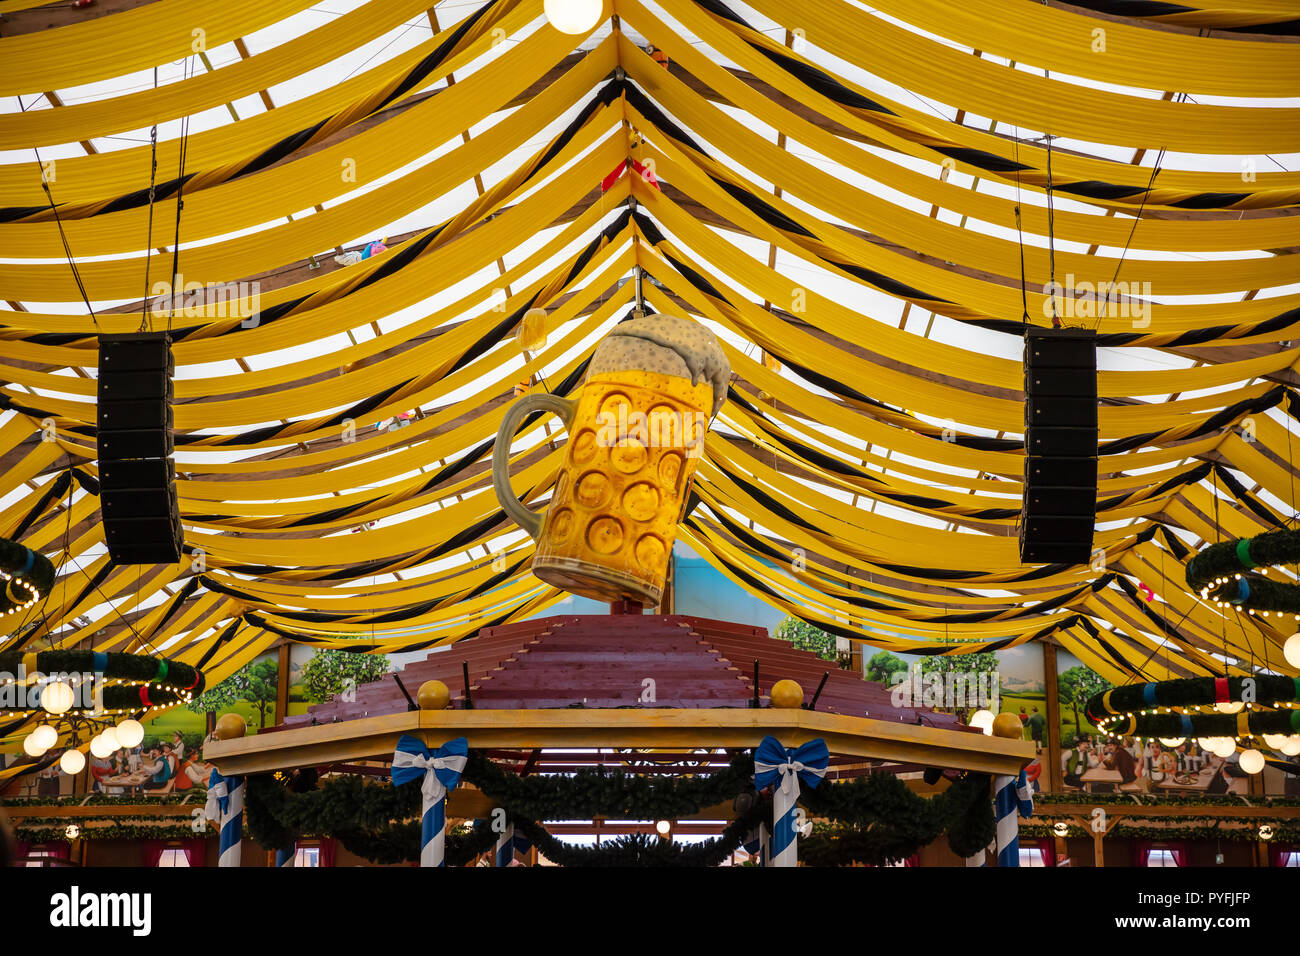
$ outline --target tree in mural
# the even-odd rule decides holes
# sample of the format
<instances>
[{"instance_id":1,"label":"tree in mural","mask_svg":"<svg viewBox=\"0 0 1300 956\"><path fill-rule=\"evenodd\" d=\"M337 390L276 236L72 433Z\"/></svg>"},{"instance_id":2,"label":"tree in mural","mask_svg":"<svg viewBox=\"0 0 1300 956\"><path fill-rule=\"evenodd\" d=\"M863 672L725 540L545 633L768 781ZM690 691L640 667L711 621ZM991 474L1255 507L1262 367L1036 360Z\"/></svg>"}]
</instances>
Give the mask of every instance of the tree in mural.
<instances>
[{"instance_id":1,"label":"tree in mural","mask_svg":"<svg viewBox=\"0 0 1300 956\"><path fill-rule=\"evenodd\" d=\"M1091 697L1113 687L1111 683L1091 669L1082 665L1075 665L1061 673L1058 678L1058 694L1072 705L1076 732L1082 732L1079 711Z\"/></svg>"},{"instance_id":2,"label":"tree in mural","mask_svg":"<svg viewBox=\"0 0 1300 956\"><path fill-rule=\"evenodd\" d=\"M868 660L866 678L869 680L879 682L888 686L892 686L894 682L894 675L907 671L908 667L905 661L888 651L879 651Z\"/></svg>"},{"instance_id":3,"label":"tree in mural","mask_svg":"<svg viewBox=\"0 0 1300 956\"><path fill-rule=\"evenodd\" d=\"M1000 698L1000 682L996 653L988 651L968 654L929 655L921 658L918 668L922 675L937 674L942 677L946 689L950 688L955 691L958 686L963 688L964 699L945 703L944 707L951 707L960 718L964 719L978 707L992 706L992 699Z\"/></svg>"},{"instance_id":4,"label":"tree in mural","mask_svg":"<svg viewBox=\"0 0 1300 956\"><path fill-rule=\"evenodd\" d=\"M302 679L305 695L310 702L319 703L330 700L337 695L353 690L357 685L377 680L389 671L389 659L384 655L355 653L337 649L326 649L318 651L303 667Z\"/></svg>"},{"instance_id":5,"label":"tree in mural","mask_svg":"<svg viewBox=\"0 0 1300 956\"><path fill-rule=\"evenodd\" d=\"M773 636L791 643L798 649L814 652L823 660L837 660L836 636L794 616L787 616L778 624Z\"/></svg>"},{"instance_id":6,"label":"tree in mural","mask_svg":"<svg viewBox=\"0 0 1300 956\"><path fill-rule=\"evenodd\" d=\"M276 699L278 679L278 662L274 657L254 661L190 702L189 709L199 713L210 714L231 709L240 701L248 702L257 712L259 729L266 726L268 709L273 707Z\"/></svg>"}]
</instances>

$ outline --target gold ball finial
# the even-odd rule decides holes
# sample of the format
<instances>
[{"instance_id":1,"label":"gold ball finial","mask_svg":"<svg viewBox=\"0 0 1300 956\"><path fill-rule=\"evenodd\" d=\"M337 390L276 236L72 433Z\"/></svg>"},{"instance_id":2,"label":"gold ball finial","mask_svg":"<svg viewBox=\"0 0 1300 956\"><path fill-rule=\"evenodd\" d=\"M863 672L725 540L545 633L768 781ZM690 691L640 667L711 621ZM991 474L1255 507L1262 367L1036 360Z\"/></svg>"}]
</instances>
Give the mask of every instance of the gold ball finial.
<instances>
[{"instance_id":1,"label":"gold ball finial","mask_svg":"<svg viewBox=\"0 0 1300 956\"><path fill-rule=\"evenodd\" d=\"M450 703L450 691L446 684L438 680L430 680L421 685L417 693L417 705L422 710L437 710L446 709Z\"/></svg>"},{"instance_id":2,"label":"gold ball finial","mask_svg":"<svg viewBox=\"0 0 1300 956\"><path fill-rule=\"evenodd\" d=\"M995 716L992 727L992 736L1014 739L1019 739L1023 737L1023 726L1018 716L1013 713L1002 713Z\"/></svg>"},{"instance_id":3,"label":"gold ball finial","mask_svg":"<svg viewBox=\"0 0 1300 956\"><path fill-rule=\"evenodd\" d=\"M782 708L797 708L802 705L804 698L804 692L800 684L793 680L783 679L774 684L770 693L770 702L773 707Z\"/></svg>"},{"instance_id":4,"label":"gold ball finial","mask_svg":"<svg viewBox=\"0 0 1300 956\"><path fill-rule=\"evenodd\" d=\"M247 728L244 718L238 714L232 712L221 715L216 722L215 731L218 740L228 740L241 738L245 736Z\"/></svg>"}]
</instances>

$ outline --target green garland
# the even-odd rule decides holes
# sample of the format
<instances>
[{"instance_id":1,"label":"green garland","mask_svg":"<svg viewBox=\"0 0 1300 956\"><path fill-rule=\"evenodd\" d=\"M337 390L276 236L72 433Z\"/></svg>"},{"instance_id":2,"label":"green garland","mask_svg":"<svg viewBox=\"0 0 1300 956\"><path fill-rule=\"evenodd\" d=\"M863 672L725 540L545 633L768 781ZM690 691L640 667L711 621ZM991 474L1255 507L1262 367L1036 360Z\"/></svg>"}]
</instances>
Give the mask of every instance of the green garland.
<instances>
[{"instance_id":1,"label":"green garland","mask_svg":"<svg viewBox=\"0 0 1300 956\"><path fill-rule=\"evenodd\" d=\"M462 777L503 808L518 833L531 841L549 860L564 866L716 866L738 847L760 821L771 819L771 802L753 798L718 838L687 846L637 834L606 841L599 847L580 847L555 839L538 820L567 818L678 819L753 791L753 755L738 753L726 769L714 774L676 779L650 778L622 771L584 770L571 775L523 777L508 773L479 751L471 751ZM245 818L250 836L264 847L288 850L303 836L334 836L351 852L377 863L397 863L418 856L420 793L418 781L400 786L365 781L361 776L337 776L318 784L314 772L305 771L280 779L265 774L247 778ZM826 783L800 797L813 812L842 822L844 831L824 846L815 842L817 861L838 866L863 858L895 859L909 856L945 832L954 851L965 857L991 842L995 831L987 775L966 774L936 798L922 798L891 774L875 774L847 783ZM448 833L446 860L458 866L493 847L497 836L484 822ZM864 851L861 844L866 837L876 849Z\"/></svg>"},{"instance_id":2,"label":"green garland","mask_svg":"<svg viewBox=\"0 0 1300 956\"><path fill-rule=\"evenodd\" d=\"M1300 616L1300 586L1272 580L1262 574L1252 573L1254 568L1300 563L1300 532L1280 528L1251 538L1224 541L1207 547L1194 556L1186 568L1186 580L1190 588L1209 599L1247 609Z\"/></svg>"},{"instance_id":3,"label":"green garland","mask_svg":"<svg viewBox=\"0 0 1300 956\"><path fill-rule=\"evenodd\" d=\"M1246 729L1251 735L1300 733L1300 708L1277 707L1300 699L1300 677L1257 674L1223 679L1204 677L1125 685L1104 691L1091 697L1084 708L1089 719L1105 732L1114 736L1161 737L1244 737L1240 717L1244 716ZM1254 681L1254 701L1244 714L1221 714L1210 710L1218 703L1241 702L1245 696L1245 683ZM1206 708L1206 713L1157 713L1161 709L1193 709Z\"/></svg>"},{"instance_id":4,"label":"green garland","mask_svg":"<svg viewBox=\"0 0 1300 956\"><path fill-rule=\"evenodd\" d=\"M204 673L191 665L155 655L93 652L88 650L49 650L32 653L15 650L0 652L0 672L15 676L21 672L36 672L47 677L62 675L93 674L106 681L121 680L130 683L104 687L101 699L104 711L136 712L186 703L203 692L205 685ZM27 713L33 710L22 698L29 688L11 686L0 690L14 692L14 706L0 706L0 713ZM73 712L89 712L82 708L73 708Z\"/></svg>"},{"instance_id":5,"label":"green garland","mask_svg":"<svg viewBox=\"0 0 1300 956\"><path fill-rule=\"evenodd\" d=\"M51 562L43 555L7 538L0 538L0 570L6 575L20 579L36 591L35 597L0 578L0 618L37 600L48 594L55 580L55 570Z\"/></svg>"},{"instance_id":6,"label":"green garland","mask_svg":"<svg viewBox=\"0 0 1300 956\"><path fill-rule=\"evenodd\" d=\"M1261 842L1258 833L1258 826L1267 822L1274 830L1272 841L1291 844L1300 843L1300 824L1269 818L1243 818L1240 826L1222 826L1221 824L1239 822L1213 818L1173 818L1167 826L1148 826L1120 823L1107 833L1106 840L1118 839L1165 840L1213 840L1220 839L1237 842ZM1020 822L1020 838L1033 839L1049 839L1057 836L1051 822ZM1095 835L1086 827L1070 823L1064 838L1082 838L1091 840Z\"/></svg>"}]
</instances>

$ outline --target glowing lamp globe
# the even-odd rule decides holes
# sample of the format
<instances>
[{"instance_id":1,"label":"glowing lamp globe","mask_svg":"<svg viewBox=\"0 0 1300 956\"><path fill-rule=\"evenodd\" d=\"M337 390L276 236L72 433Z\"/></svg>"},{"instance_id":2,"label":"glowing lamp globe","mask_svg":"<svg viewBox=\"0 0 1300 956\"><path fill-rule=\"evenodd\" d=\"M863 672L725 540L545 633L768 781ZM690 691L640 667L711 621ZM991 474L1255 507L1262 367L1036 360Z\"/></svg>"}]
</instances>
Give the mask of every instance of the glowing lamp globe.
<instances>
[{"instance_id":1,"label":"glowing lamp globe","mask_svg":"<svg viewBox=\"0 0 1300 956\"><path fill-rule=\"evenodd\" d=\"M1171 748L1175 748L1181 745L1185 742L1185 738L1160 738L1160 742L1166 747Z\"/></svg>"},{"instance_id":2,"label":"glowing lamp globe","mask_svg":"<svg viewBox=\"0 0 1300 956\"><path fill-rule=\"evenodd\" d=\"M74 693L72 687L66 683L59 681L48 684L43 690L40 699L41 705L49 714L60 715L68 711L74 704Z\"/></svg>"},{"instance_id":3,"label":"glowing lamp globe","mask_svg":"<svg viewBox=\"0 0 1300 956\"><path fill-rule=\"evenodd\" d=\"M1215 755L1225 759L1231 756L1236 750L1236 745L1233 738L1226 737L1216 739L1215 746L1211 749Z\"/></svg>"},{"instance_id":4,"label":"glowing lamp globe","mask_svg":"<svg viewBox=\"0 0 1300 956\"><path fill-rule=\"evenodd\" d=\"M80 827L76 824L69 824L65 829L65 835L68 840L75 840L80 834Z\"/></svg>"},{"instance_id":5,"label":"glowing lamp globe","mask_svg":"<svg viewBox=\"0 0 1300 956\"><path fill-rule=\"evenodd\" d=\"M115 727L107 727L99 735L104 742L109 745L111 751L119 749L120 744Z\"/></svg>"},{"instance_id":6,"label":"glowing lamp globe","mask_svg":"<svg viewBox=\"0 0 1300 956\"><path fill-rule=\"evenodd\" d=\"M23 750L29 757L38 758L44 754L47 748L41 747L36 740L35 733L26 735L23 741Z\"/></svg>"},{"instance_id":7,"label":"glowing lamp globe","mask_svg":"<svg viewBox=\"0 0 1300 956\"><path fill-rule=\"evenodd\" d=\"M797 708L802 705L804 697L803 689L797 682L789 679L784 679L776 682L772 687L770 693L770 701L772 706L778 708Z\"/></svg>"},{"instance_id":8,"label":"glowing lamp globe","mask_svg":"<svg viewBox=\"0 0 1300 956\"><path fill-rule=\"evenodd\" d=\"M1058 822L1053 825L1053 831L1056 836L1061 837L1067 836L1069 831L1069 825L1064 822Z\"/></svg>"},{"instance_id":9,"label":"glowing lamp globe","mask_svg":"<svg viewBox=\"0 0 1300 956\"><path fill-rule=\"evenodd\" d=\"M1195 739L1198 747L1203 751L1213 752L1215 743L1218 738L1210 737L1199 737Z\"/></svg>"},{"instance_id":10,"label":"glowing lamp globe","mask_svg":"<svg viewBox=\"0 0 1300 956\"><path fill-rule=\"evenodd\" d=\"M417 693L417 705L422 710L437 710L446 709L450 703L450 691L446 684L438 680L430 680L421 685Z\"/></svg>"},{"instance_id":11,"label":"glowing lamp globe","mask_svg":"<svg viewBox=\"0 0 1300 956\"><path fill-rule=\"evenodd\" d=\"M1279 748L1282 753L1289 756L1295 756L1300 755L1300 735L1289 735L1286 739L1282 746Z\"/></svg>"},{"instance_id":12,"label":"glowing lamp globe","mask_svg":"<svg viewBox=\"0 0 1300 956\"><path fill-rule=\"evenodd\" d=\"M986 735L993 735L994 715L989 711L985 709L980 709L974 713L968 721L969 725L978 729Z\"/></svg>"},{"instance_id":13,"label":"glowing lamp globe","mask_svg":"<svg viewBox=\"0 0 1300 956\"><path fill-rule=\"evenodd\" d=\"M1256 774L1262 771L1265 765L1265 757L1257 750L1253 749L1249 749L1242 752L1240 759L1240 765L1242 770L1249 774Z\"/></svg>"},{"instance_id":14,"label":"glowing lamp globe","mask_svg":"<svg viewBox=\"0 0 1300 956\"><path fill-rule=\"evenodd\" d=\"M544 309L534 308L527 311L522 318L518 338L520 348L530 352L535 352L545 347L547 340L546 320L548 315Z\"/></svg>"},{"instance_id":15,"label":"glowing lamp globe","mask_svg":"<svg viewBox=\"0 0 1300 956\"><path fill-rule=\"evenodd\" d=\"M215 733L218 740L228 740L242 738L245 734L247 729L245 719L238 714L233 712L222 715L216 722Z\"/></svg>"},{"instance_id":16,"label":"glowing lamp globe","mask_svg":"<svg viewBox=\"0 0 1300 956\"><path fill-rule=\"evenodd\" d=\"M1267 824L1264 824L1259 827L1258 834L1259 838L1264 841L1268 841L1274 838L1275 832L1272 826Z\"/></svg>"},{"instance_id":17,"label":"glowing lamp globe","mask_svg":"<svg viewBox=\"0 0 1300 956\"><path fill-rule=\"evenodd\" d=\"M86 763L84 754L75 749L69 749L63 753L59 761L61 769L67 774L71 776L78 774L84 769Z\"/></svg>"},{"instance_id":18,"label":"glowing lamp globe","mask_svg":"<svg viewBox=\"0 0 1300 956\"><path fill-rule=\"evenodd\" d=\"M544 0L544 12L550 24L562 33L573 35L585 34L592 30L601 20L604 10L603 0Z\"/></svg>"},{"instance_id":19,"label":"glowing lamp globe","mask_svg":"<svg viewBox=\"0 0 1300 956\"><path fill-rule=\"evenodd\" d=\"M1281 751L1287 740L1287 736L1280 734L1263 734L1262 736L1266 746L1275 751Z\"/></svg>"},{"instance_id":20,"label":"glowing lamp globe","mask_svg":"<svg viewBox=\"0 0 1300 956\"><path fill-rule=\"evenodd\" d=\"M143 741L144 731L143 725L131 717L120 722L115 729L118 742L120 746L129 749L139 745Z\"/></svg>"},{"instance_id":21,"label":"glowing lamp globe","mask_svg":"<svg viewBox=\"0 0 1300 956\"><path fill-rule=\"evenodd\" d=\"M58 731L52 726L47 724L39 726L33 730L30 736L38 747L43 751L47 750L57 742L58 738Z\"/></svg>"},{"instance_id":22,"label":"glowing lamp globe","mask_svg":"<svg viewBox=\"0 0 1300 956\"><path fill-rule=\"evenodd\" d=\"M1220 713L1227 715L1235 715L1243 709L1244 703L1239 702L1221 702L1214 705L1216 710Z\"/></svg>"},{"instance_id":23,"label":"glowing lamp globe","mask_svg":"<svg viewBox=\"0 0 1300 956\"><path fill-rule=\"evenodd\" d=\"M1300 631L1288 637L1283 646L1284 659L1293 667L1300 668Z\"/></svg>"},{"instance_id":24,"label":"glowing lamp globe","mask_svg":"<svg viewBox=\"0 0 1300 956\"><path fill-rule=\"evenodd\" d=\"M103 734L94 737L91 741L89 747L91 753L95 758L102 759L107 757L117 749L114 745L115 741L106 741Z\"/></svg>"},{"instance_id":25,"label":"glowing lamp globe","mask_svg":"<svg viewBox=\"0 0 1300 956\"><path fill-rule=\"evenodd\" d=\"M656 832L661 836L667 837L672 832L672 825L670 821L665 820L661 820L656 823Z\"/></svg>"},{"instance_id":26,"label":"glowing lamp globe","mask_svg":"<svg viewBox=\"0 0 1300 956\"><path fill-rule=\"evenodd\" d=\"M1023 727L1018 716L1012 713L1002 713L993 718L991 727L993 736L1012 739L1020 739L1023 735Z\"/></svg>"}]
</instances>

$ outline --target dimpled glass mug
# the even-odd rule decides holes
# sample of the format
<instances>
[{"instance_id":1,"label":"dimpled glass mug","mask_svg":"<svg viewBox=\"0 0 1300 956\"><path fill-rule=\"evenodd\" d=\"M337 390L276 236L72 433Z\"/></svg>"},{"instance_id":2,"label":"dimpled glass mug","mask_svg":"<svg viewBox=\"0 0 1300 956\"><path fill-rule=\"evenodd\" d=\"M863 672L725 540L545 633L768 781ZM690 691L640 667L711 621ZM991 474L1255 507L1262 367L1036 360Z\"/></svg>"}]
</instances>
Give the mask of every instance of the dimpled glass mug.
<instances>
[{"instance_id":1,"label":"dimpled glass mug","mask_svg":"<svg viewBox=\"0 0 1300 956\"><path fill-rule=\"evenodd\" d=\"M511 405L498 432L493 458L493 486L505 512L537 541L532 571L538 578L567 591L601 601L631 600L652 607L661 602L670 553L714 405L714 388L708 380L693 384L691 378L634 368L592 373L573 400L549 394L528 394ZM508 472L510 442L525 416L539 409L551 412L562 418L570 434L551 501L543 513L530 511L513 495Z\"/></svg>"}]
</instances>

